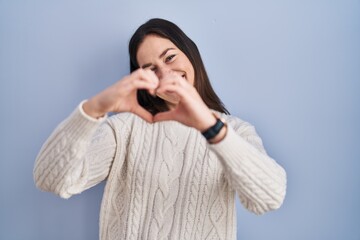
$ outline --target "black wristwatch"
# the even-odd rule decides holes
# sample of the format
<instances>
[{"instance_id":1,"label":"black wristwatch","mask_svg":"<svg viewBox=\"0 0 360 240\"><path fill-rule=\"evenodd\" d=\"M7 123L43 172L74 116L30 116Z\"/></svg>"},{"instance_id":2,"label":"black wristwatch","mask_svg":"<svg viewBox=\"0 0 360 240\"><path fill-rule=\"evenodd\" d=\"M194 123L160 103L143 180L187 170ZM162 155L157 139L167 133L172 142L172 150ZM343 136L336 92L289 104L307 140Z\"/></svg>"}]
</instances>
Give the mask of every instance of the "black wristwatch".
<instances>
[{"instance_id":1,"label":"black wristwatch","mask_svg":"<svg viewBox=\"0 0 360 240\"><path fill-rule=\"evenodd\" d=\"M221 130L225 125L225 121L218 117L214 114L217 120L215 124L213 126L202 132L202 135L208 140L209 140L215 137Z\"/></svg>"}]
</instances>

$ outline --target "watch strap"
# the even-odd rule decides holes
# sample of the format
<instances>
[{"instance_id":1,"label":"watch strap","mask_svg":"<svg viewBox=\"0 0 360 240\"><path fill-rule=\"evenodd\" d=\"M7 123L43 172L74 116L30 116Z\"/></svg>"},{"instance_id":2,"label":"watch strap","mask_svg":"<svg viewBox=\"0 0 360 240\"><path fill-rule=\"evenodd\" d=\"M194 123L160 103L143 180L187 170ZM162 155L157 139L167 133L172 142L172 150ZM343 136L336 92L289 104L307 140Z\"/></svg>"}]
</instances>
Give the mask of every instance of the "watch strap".
<instances>
[{"instance_id":1,"label":"watch strap","mask_svg":"<svg viewBox=\"0 0 360 240\"><path fill-rule=\"evenodd\" d=\"M215 137L221 130L224 126L225 124L221 119L217 117L217 121L216 122L213 126L202 132L202 135L208 140L209 140Z\"/></svg>"}]
</instances>

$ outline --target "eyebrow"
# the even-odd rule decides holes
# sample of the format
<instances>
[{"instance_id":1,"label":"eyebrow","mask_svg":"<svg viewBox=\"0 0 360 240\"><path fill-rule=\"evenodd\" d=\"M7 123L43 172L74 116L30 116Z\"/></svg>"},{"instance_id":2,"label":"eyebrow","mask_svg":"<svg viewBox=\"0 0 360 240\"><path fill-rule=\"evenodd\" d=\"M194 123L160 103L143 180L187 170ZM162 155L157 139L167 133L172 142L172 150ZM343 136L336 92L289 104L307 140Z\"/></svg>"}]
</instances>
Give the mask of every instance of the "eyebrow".
<instances>
[{"instance_id":1,"label":"eyebrow","mask_svg":"<svg viewBox=\"0 0 360 240\"><path fill-rule=\"evenodd\" d=\"M164 50L159 56L159 58L162 58L165 54L166 56L166 53L170 50L175 50L175 48L168 48ZM146 68L152 65L151 63L149 63L142 65L142 68Z\"/></svg>"}]
</instances>

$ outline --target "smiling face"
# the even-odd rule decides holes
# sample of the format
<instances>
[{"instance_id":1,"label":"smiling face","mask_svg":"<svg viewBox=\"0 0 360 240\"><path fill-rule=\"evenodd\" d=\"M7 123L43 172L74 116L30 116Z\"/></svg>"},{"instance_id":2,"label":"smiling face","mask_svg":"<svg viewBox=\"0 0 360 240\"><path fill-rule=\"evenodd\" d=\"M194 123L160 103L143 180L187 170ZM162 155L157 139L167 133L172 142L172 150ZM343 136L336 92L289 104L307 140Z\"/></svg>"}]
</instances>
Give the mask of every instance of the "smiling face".
<instances>
[{"instance_id":1,"label":"smiling face","mask_svg":"<svg viewBox=\"0 0 360 240\"><path fill-rule=\"evenodd\" d=\"M191 85L194 85L195 77L194 69L191 63L185 54L180 50L169 40L165 38L160 37L156 35L148 35L139 46L136 57L139 66L145 69L150 69L154 71L160 81L164 77L170 72L174 72L180 75L186 79Z\"/></svg>"},{"instance_id":2,"label":"smiling face","mask_svg":"<svg viewBox=\"0 0 360 240\"><path fill-rule=\"evenodd\" d=\"M228 113L221 101L214 91L212 87L207 74L199 51L195 43L175 24L167 20L158 18L153 18L138 27L132 36L129 42L130 72L134 72L140 67L148 67L154 70L159 77L162 78L162 69L173 71L180 74L185 77L188 82L192 84L208 107L223 113ZM138 102L145 109L154 114L168 110L167 102L161 99L152 97L145 89L139 89L137 93ZM168 60L159 57L167 48L168 50L165 54ZM168 56L172 54L176 56Z\"/></svg>"}]
</instances>

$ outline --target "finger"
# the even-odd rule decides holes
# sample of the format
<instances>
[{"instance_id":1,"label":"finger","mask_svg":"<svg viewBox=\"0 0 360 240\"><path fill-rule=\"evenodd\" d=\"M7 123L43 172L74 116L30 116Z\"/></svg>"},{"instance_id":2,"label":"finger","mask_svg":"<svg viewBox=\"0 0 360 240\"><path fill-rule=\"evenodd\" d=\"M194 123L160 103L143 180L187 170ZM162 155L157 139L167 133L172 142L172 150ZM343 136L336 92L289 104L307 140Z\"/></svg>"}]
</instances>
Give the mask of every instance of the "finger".
<instances>
[{"instance_id":1,"label":"finger","mask_svg":"<svg viewBox=\"0 0 360 240\"><path fill-rule=\"evenodd\" d=\"M155 122L166 121L172 120L176 120L176 116L175 111L168 111L166 112L162 112L158 113L153 117L153 121Z\"/></svg>"},{"instance_id":2,"label":"finger","mask_svg":"<svg viewBox=\"0 0 360 240\"><path fill-rule=\"evenodd\" d=\"M159 80L155 73L149 69L144 69L140 68L136 73L138 78L141 80L153 83L153 84L157 85L159 84Z\"/></svg>"},{"instance_id":3,"label":"finger","mask_svg":"<svg viewBox=\"0 0 360 240\"><path fill-rule=\"evenodd\" d=\"M204 104L202 99L201 97L194 87L189 88L176 85L166 85L156 89L156 94L159 95L163 94L168 95L174 95L178 96L180 102L184 104L189 105L189 104L193 106L198 104L199 103Z\"/></svg>"},{"instance_id":4,"label":"finger","mask_svg":"<svg viewBox=\"0 0 360 240\"><path fill-rule=\"evenodd\" d=\"M155 90L157 87L157 85L152 82L144 81L143 81L140 79L135 79L129 83L133 90L134 89L144 89L149 90L150 93L155 94Z\"/></svg>"},{"instance_id":5,"label":"finger","mask_svg":"<svg viewBox=\"0 0 360 240\"><path fill-rule=\"evenodd\" d=\"M149 112L139 105L135 106L132 112L140 117L146 121L150 123L153 123L153 115Z\"/></svg>"},{"instance_id":6,"label":"finger","mask_svg":"<svg viewBox=\"0 0 360 240\"><path fill-rule=\"evenodd\" d=\"M166 84L156 89L156 94L161 94L159 95L166 94L175 94L179 96L181 98L185 97L187 93L183 87L176 85Z\"/></svg>"},{"instance_id":7,"label":"finger","mask_svg":"<svg viewBox=\"0 0 360 240\"><path fill-rule=\"evenodd\" d=\"M140 70L139 70L137 74L136 79L154 84L155 87L158 87L159 83L159 79L158 78L154 72L150 70L146 70L142 69ZM148 89L148 91L151 95L155 96L155 90L151 89Z\"/></svg>"},{"instance_id":8,"label":"finger","mask_svg":"<svg viewBox=\"0 0 360 240\"><path fill-rule=\"evenodd\" d=\"M156 96L157 96L168 102L175 104L178 104L180 100L180 97L175 93L170 93L168 92L164 93L156 92Z\"/></svg>"},{"instance_id":9,"label":"finger","mask_svg":"<svg viewBox=\"0 0 360 240\"><path fill-rule=\"evenodd\" d=\"M156 93L158 96L158 93L162 95L163 94L174 93L181 98L186 96L186 92L190 91L191 89L183 82L187 80L182 79L178 79L182 77L170 78L166 77L165 79L161 80L159 88L156 89Z\"/></svg>"}]
</instances>

